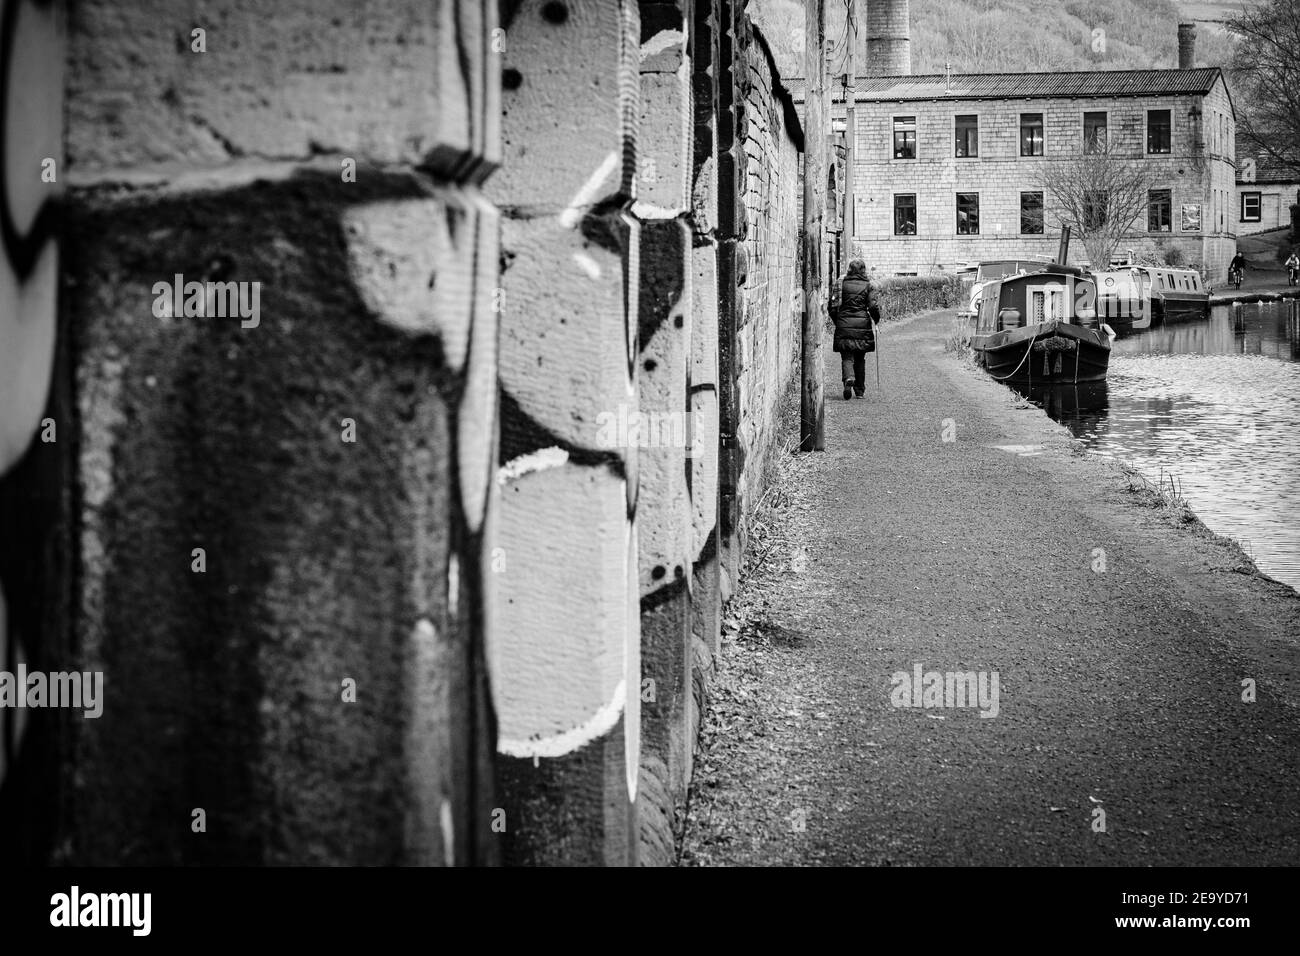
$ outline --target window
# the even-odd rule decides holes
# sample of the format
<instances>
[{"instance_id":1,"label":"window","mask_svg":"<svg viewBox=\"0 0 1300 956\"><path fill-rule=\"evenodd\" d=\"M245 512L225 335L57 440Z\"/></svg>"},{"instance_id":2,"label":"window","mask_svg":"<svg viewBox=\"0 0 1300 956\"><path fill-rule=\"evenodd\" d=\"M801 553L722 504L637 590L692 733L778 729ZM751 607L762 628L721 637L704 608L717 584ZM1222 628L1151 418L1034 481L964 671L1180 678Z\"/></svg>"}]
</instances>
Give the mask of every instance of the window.
<instances>
[{"instance_id":1,"label":"window","mask_svg":"<svg viewBox=\"0 0 1300 956\"><path fill-rule=\"evenodd\" d=\"M1261 209L1261 192L1246 192L1241 194L1241 222L1258 222L1262 220Z\"/></svg>"},{"instance_id":2,"label":"window","mask_svg":"<svg viewBox=\"0 0 1300 956\"><path fill-rule=\"evenodd\" d=\"M1150 191L1148 197L1148 232L1170 232L1172 227L1172 201L1171 190L1164 189Z\"/></svg>"},{"instance_id":3,"label":"window","mask_svg":"<svg viewBox=\"0 0 1300 956\"><path fill-rule=\"evenodd\" d=\"M1044 156L1043 113L1022 113L1020 117L1020 156Z\"/></svg>"},{"instance_id":4,"label":"window","mask_svg":"<svg viewBox=\"0 0 1300 956\"><path fill-rule=\"evenodd\" d=\"M1021 192L1020 197L1020 233L1027 235L1040 235L1044 233L1044 219L1043 215L1044 195L1042 191L1036 192Z\"/></svg>"},{"instance_id":5,"label":"window","mask_svg":"<svg viewBox=\"0 0 1300 956\"><path fill-rule=\"evenodd\" d=\"M1107 217L1108 196L1105 191L1085 190L1083 198L1083 230L1090 230L1098 229L1106 223Z\"/></svg>"},{"instance_id":6,"label":"window","mask_svg":"<svg viewBox=\"0 0 1300 956\"><path fill-rule=\"evenodd\" d=\"M956 131L955 156L961 158L978 156L978 117L974 115L956 115L955 120Z\"/></svg>"},{"instance_id":7,"label":"window","mask_svg":"<svg viewBox=\"0 0 1300 956\"><path fill-rule=\"evenodd\" d=\"M958 193L956 197L957 235L979 235L979 193Z\"/></svg>"},{"instance_id":8,"label":"window","mask_svg":"<svg viewBox=\"0 0 1300 956\"><path fill-rule=\"evenodd\" d=\"M1147 114L1147 153L1152 154L1171 154L1171 110L1149 110Z\"/></svg>"},{"instance_id":9,"label":"window","mask_svg":"<svg viewBox=\"0 0 1300 956\"><path fill-rule=\"evenodd\" d=\"M1083 124L1084 153L1098 153L1104 151L1106 147L1107 125L1107 113L1103 111L1084 113Z\"/></svg>"},{"instance_id":10,"label":"window","mask_svg":"<svg viewBox=\"0 0 1300 956\"><path fill-rule=\"evenodd\" d=\"M894 118L894 143L893 158L898 159L915 159L917 155L916 144L916 116L901 116Z\"/></svg>"},{"instance_id":11,"label":"window","mask_svg":"<svg viewBox=\"0 0 1300 956\"><path fill-rule=\"evenodd\" d=\"M900 194L894 196L894 234L903 236L916 234L917 226L916 194Z\"/></svg>"}]
</instances>

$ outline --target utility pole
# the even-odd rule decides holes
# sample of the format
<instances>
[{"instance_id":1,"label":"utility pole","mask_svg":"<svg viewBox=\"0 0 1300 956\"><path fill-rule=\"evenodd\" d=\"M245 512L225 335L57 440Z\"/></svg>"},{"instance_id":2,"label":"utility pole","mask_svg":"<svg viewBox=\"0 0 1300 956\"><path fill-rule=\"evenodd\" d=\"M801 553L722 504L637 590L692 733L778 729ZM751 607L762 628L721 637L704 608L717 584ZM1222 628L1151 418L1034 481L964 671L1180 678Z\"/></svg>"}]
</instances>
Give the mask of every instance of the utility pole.
<instances>
[{"instance_id":1,"label":"utility pole","mask_svg":"<svg viewBox=\"0 0 1300 956\"><path fill-rule=\"evenodd\" d=\"M841 239L841 261L839 271L841 275L847 272L848 264L853 257L853 225L855 216L854 181L855 146L855 113L858 37L858 0L846 0L846 34L848 45L847 74L845 98L846 110L845 131L844 212Z\"/></svg>"},{"instance_id":2,"label":"utility pole","mask_svg":"<svg viewBox=\"0 0 1300 956\"><path fill-rule=\"evenodd\" d=\"M821 277L823 228L827 173L825 25L825 0L805 0L806 16L805 47L805 70L807 82L804 123L805 142L803 196L803 220L801 232L803 275L801 430L800 451L823 451L825 446L823 342L824 308Z\"/></svg>"}]
</instances>

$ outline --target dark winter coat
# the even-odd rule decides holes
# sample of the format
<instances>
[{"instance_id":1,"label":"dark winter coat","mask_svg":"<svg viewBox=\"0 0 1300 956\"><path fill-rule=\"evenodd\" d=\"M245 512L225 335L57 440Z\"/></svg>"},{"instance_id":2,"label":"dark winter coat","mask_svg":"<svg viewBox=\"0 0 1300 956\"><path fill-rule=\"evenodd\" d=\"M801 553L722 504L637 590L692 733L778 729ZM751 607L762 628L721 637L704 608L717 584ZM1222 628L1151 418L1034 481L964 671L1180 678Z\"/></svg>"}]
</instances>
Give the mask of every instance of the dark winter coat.
<instances>
[{"instance_id":1,"label":"dark winter coat","mask_svg":"<svg viewBox=\"0 0 1300 956\"><path fill-rule=\"evenodd\" d=\"M845 276L841 284L838 305L832 305L831 313L835 326L833 349L837 353L861 351L866 352L875 351L873 321L879 321L879 311L870 281L863 276Z\"/></svg>"}]
</instances>

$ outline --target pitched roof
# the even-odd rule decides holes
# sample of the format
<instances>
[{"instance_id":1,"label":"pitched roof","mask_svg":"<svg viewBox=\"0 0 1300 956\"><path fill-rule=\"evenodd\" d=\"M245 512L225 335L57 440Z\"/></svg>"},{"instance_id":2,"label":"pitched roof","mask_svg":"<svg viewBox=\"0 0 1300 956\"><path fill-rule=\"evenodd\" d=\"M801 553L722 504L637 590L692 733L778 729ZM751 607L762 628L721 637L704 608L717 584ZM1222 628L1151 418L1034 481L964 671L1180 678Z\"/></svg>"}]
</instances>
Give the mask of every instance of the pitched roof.
<instances>
[{"instance_id":1,"label":"pitched roof","mask_svg":"<svg viewBox=\"0 0 1300 956\"><path fill-rule=\"evenodd\" d=\"M862 77L857 80L857 102L928 100L1038 98L1092 98L1200 94L1207 94L1221 75L1219 67L1191 69L1102 70L1030 73L953 74L949 80L944 74L905 76ZM799 81L795 99L802 99L805 84ZM831 83L827 88L838 92L837 84Z\"/></svg>"},{"instance_id":2,"label":"pitched roof","mask_svg":"<svg viewBox=\"0 0 1300 956\"><path fill-rule=\"evenodd\" d=\"M1236 181L1240 184L1245 184L1242 175L1246 159L1254 159L1256 163L1255 179L1251 182L1258 184L1285 184L1300 183L1300 170L1287 166L1260 150L1256 150L1239 135L1237 143Z\"/></svg>"}]
</instances>

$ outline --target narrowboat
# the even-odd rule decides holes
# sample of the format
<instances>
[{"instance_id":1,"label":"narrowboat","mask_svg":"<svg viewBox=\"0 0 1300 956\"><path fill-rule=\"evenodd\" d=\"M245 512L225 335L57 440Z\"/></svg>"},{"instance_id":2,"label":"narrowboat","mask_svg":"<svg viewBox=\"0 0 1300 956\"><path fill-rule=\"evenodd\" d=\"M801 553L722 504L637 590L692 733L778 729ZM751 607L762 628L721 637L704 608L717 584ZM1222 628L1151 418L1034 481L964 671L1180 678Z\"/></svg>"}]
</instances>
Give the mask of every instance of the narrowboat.
<instances>
[{"instance_id":1,"label":"narrowboat","mask_svg":"<svg viewBox=\"0 0 1300 956\"><path fill-rule=\"evenodd\" d=\"M986 284L981 293L976 328L970 343L977 360L995 379L1015 384L1038 385L1102 381L1107 373L1114 331L1097 318L1095 307L1095 284L1077 268L1051 263L1032 273L1011 275Z\"/></svg>"},{"instance_id":2,"label":"narrowboat","mask_svg":"<svg viewBox=\"0 0 1300 956\"><path fill-rule=\"evenodd\" d=\"M1131 266L1126 268L1093 273L1097 291L1097 313L1121 335L1144 330L1167 322L1203 318L1209 314L1209 292L1196 270L1174 269L1149 266Z\"/></svg>"}]
</instances>

